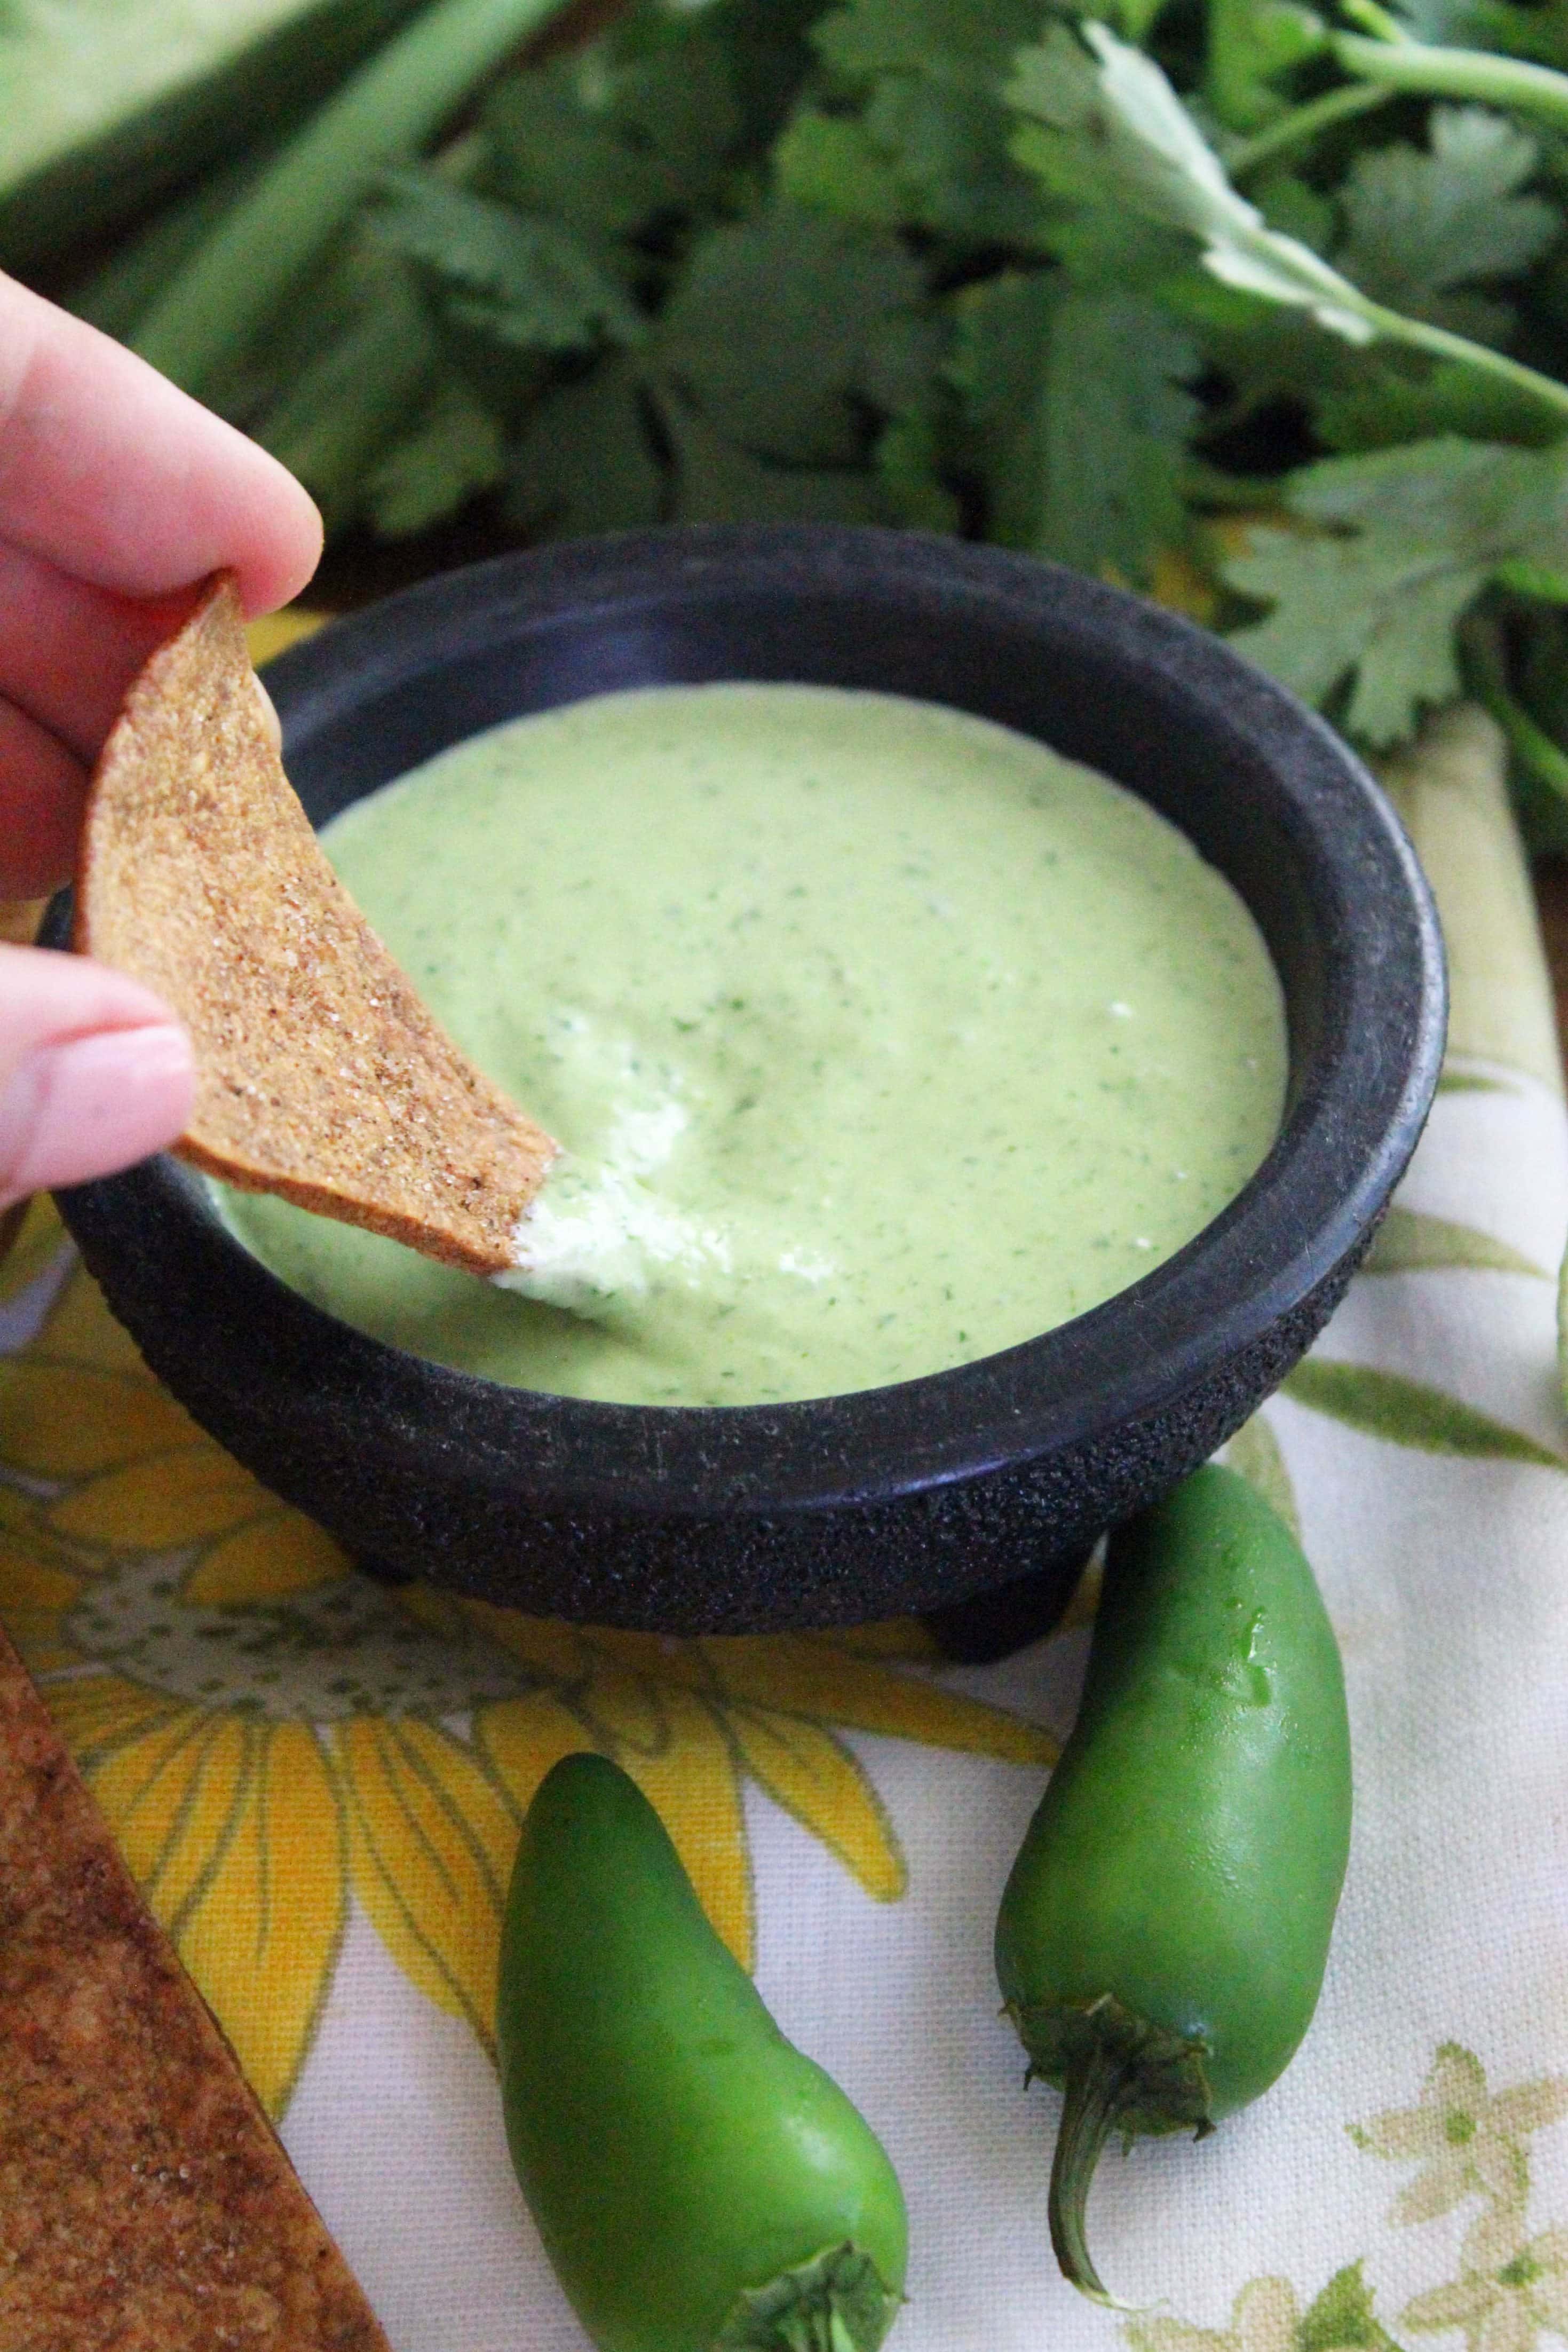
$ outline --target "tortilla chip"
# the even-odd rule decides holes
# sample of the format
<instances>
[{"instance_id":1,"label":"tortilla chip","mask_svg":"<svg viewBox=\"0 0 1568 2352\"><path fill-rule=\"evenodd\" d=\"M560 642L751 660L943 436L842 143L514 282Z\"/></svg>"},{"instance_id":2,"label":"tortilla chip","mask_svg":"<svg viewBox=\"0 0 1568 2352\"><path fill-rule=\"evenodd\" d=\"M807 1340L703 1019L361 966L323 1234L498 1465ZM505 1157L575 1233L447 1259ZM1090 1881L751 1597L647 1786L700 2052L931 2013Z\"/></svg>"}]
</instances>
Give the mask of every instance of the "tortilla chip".
<instances>
[{"instance_id":1,"label":"tortilla chip","mask_svg":"<svg viewBox=\"0 0 1568 2352\"><path fill-rule=\"evenodd\" d=\"M391 2352L387 2338L303 2188L216 2025L149 1912L13 1647L0 1633L0 2352L210 2352L217 2345L253 2345L268 2352Z\"/></svg>"},{"instance_id":2,"label":"tortilla chip","mask_svg":"<svg viewBox=\"0 0 1568 2352\"><path fill-rule=\"evenodd\" d=\"M75 945L146 982L179 1012L193 1037L199 1074L195 1107L177 1154L234 1186L278 1193L305 1208L382 1233L434 1257L486 1276L515 1265L512 1234L556 1154L557 1145L464 1056L430 1015L334 875L287 781L264 718L232 581L216 579L187 625L152 657L131 688L92 779L78 871Z\"/></svg>"}]
</instances>

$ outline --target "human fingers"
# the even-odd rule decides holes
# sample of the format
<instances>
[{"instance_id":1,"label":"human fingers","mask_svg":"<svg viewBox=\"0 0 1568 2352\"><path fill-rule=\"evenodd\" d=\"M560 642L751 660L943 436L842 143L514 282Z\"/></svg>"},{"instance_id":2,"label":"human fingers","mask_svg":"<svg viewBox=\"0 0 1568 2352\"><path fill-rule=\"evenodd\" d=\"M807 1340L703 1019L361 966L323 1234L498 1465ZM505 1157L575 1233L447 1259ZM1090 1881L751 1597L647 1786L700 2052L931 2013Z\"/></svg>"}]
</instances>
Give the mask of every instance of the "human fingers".
<instances>
[{"instance_id":1,"label":"human fingers","mask_svg":"<svg viewBox=\"0 0 1568 2352\"><path fill-rule=\"evenodd\" d=\"M193 1092L193 1061L188 1035L165 1005L140 983L88 960L44 950L0 946L0 1209L34 1190L80 1181L119 1171L173 1140L186 1124Z\"/></svg>"},{"instance_id":2,"label":"human fingers","mask_svg":"<svg viewBox=\"0 0 1568 2352\"><path fill-rule=\"evenodd\" d=\"M191 585L158 598L136 599L88 584L22 549L0 545L0 696L25 711L84 764L90 767L120 707L128 686L153 650L177 629L191 610L196 592Z\"/></svg>"},{"instance_id":3,"label":"human fingers","mask_svg":"<svg viewBox=\"0 0 1568 2352\"><path fill-rule=\"evenodd\" d=\"M108 337L0 275L0 537L94 584L134 597L156 597L225 568L235 571L246 613L268 611L298 593L314 570L321 546L321 521L310 498L278 462Z\"/></svg>"},{"instance_id":4,"label":"human fingers","mask_svg":"<svg viewBox=\"0 0 1568 2352\"><path fill-rule=\"evenodd\" d=\"M0 547L0 796L5 821L0 831L0 897L44 894L68 877L87 777L131 683L149 656L186 617L196 592L189 589L154 600L133 600L75 581L21 550ZM258 680L256 688L276 742L279 739L276 713Z\"/></svg>"},{"instance_id":5,"label":"human fingers","mask_svg":"<svg viewBox=\"0 0 1568 2352\"><path fill-rule=\"evenodd\" d=\"M69 877L88 780L86 768L59 741L20 709L0 698L0 898L16 899L47 896Z\"/></svg>"}]
</instances>

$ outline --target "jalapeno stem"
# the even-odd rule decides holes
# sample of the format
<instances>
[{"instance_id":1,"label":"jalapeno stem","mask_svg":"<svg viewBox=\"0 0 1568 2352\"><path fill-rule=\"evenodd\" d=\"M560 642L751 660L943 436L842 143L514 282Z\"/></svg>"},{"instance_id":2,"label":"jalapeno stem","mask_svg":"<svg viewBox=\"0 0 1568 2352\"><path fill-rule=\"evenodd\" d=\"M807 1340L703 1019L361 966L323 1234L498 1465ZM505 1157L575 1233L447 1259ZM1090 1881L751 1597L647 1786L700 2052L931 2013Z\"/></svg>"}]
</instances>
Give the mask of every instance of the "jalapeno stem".
<instances>
[{"instance_id":1,"label":"jalapeno stem","mask_svg":"<svg viewBox=\"0 0 1568 2352\"><path fill-rule=\"evenodd\" d=\"M1068 2063L1063 2082L1064 2101L1053 2158L1049 2197L1049 2221L1051 2245L1064 2276L1085 2294L1109 2307L1120 2307L1103 2286L1087 2250L1084 2224L1088 2192L1099 2158L1126 2101L1126 2095L1137 2070L1137 2055L1108 2049L1103 2042L1090 2041L1080 2045Z\"/></svg>"}]
</instances>

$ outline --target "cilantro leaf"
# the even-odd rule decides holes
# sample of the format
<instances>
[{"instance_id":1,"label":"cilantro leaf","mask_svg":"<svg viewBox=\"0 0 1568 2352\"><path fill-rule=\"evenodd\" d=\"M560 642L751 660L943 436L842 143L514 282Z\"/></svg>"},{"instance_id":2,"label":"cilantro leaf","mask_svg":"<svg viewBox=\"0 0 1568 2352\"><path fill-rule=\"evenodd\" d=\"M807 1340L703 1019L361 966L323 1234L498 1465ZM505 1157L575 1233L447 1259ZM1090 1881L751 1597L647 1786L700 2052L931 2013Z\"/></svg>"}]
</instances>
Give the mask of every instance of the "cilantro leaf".
<instances>
[{"instance_id":1,"label":"cilantro leaf","mask_svg":"<svg viewBox=\"0 0 1568 2352\"><path fill-rule=\"evenodd\" d=\"M1187 327L1230 386L1233 402L1244 411L1285 399L1308 407L1314 434L1330 449L1354 453L1454 434L1481 440L1544 446L1563 436L1564 419L1543 405L1536 386L1449 358L1429 363L1387 342L1354 347L1320 329L1304 312L1286 310L1218 284L1205 272L1191 268L1159 287L1161 304Z\"/></svg>"},{"instance_id":2,"label":"cilantro leaf","mask_svg":"<svg viewBox=\"0 0 1568 2352\"><path fill-rule=\"evenodd\" d=\"M671 520L678 522L722 521L870 523L888 520L885 502L874 474L862 467L778 465L729 439L675 387L665 386L660 403L660 415L674 452L675 485Z\"/></svg>"},{"instance_id":3,"label":"cilantro leaf","mask_svg":"<svg viewBox=\"0 0 1568 2352\"><path fill-rule=\"evenodd\" d=\"M852 5L829 11L818 22L811 38L823 59L844 79L867 82L889 72L916 75L949 87L991 97L1015 50L1038 31L1041 11L1039 0L852 0Z\"/></svg>"},{"instance_id":4,"label":"cilantro leaf","mask_svg":"<svg viewBox=\"0 0 1568 2352\"><path fill-rule=\"evenodd\" d=\"M1347 232L1335 258L1338 266L1377 302L1474 333L1478 320L1491 327L1488 341L1505 336L1511 314L1489 305L1490 319L1472 301L1462 306L1446 299L1457 286L1518 274L1540 257L1562 232L1562 214L1542 197L1517 193L1541 161L1538 142L1502 116L1480 106L1437 106L1429 116L1427 153L1402 142L1357 154L1338 194Z\"/></svg>"},{"instance_id":5,"label":"cilantro leaf","mask_svg":"<svg viewBox=\"0 0 1568 2352\"><path fill-rule=\"evenodd\" d=\"M1322 703L1349 686L1343 718L1349 731L1378 746L1409 733L1421 709L1453 698L1461 688L1453 648L1455 624L1500 564L1520 559L1559 569L1568 563L1568 445L1534 452L1446 437L1363 457L1326 461L1289 477L1283 503L1303 530L1253 530L1247 551L1223 564L1223 577L1242 594L1274 605L1266 621L1236 633L1231 642L1309 700Z\"/></svg>"},{"instance_id":6,"label":"cilantro leaf","mask_svg":"<svg viewBox=\"0 0 1568 2352\"><path fill-rule=\"evenodd\" d=\"M521 211L557 219L594 248L635 271L662 257L690 226L724 208L737 172L754 170L789 111L813 63L805 37L821 0L713 0L700 7L672 7L661 0L633 0L599 39L538 68L523 67L495 88L483 109L480 128L486 153L476 185Z\"/></svg>"},{"instance_id":7,"label":"cilantro leaf","mask_svg":"<svg viewBox=\"0 0 1568 2352\"><path fill-rule=\"evenodd\" d=\"M894 415L879 438L874 455L875 470L890 520L911 528L958 534L963 527L963 509L949 479L942 420L934 401L919 403Z\"/></svg>"},{"instance_id":8,"label":"cilantro leaf","mask_svg":"<svg viewBox=\"0 0 1568 2352\"><path fill-rule=\"evenodd\" d=\"M839 104L851 100L859 111L820 113L791 127L775 158L786 194L817 202L801 173L836 142L839 170L831 209L852 213L844 176L852 171L872 203L858 217L903 223L976 246L1031 243L1039 212L1039 194L1008 154L1008 120L1000 101L1001 84L1014 49L1039 27L1039 0L996 0L981 8L969 0L855 0L821 18L812 37L830 70L830 90ZM841 124L854 124L853 142Z\"/></svg>"},{"instance_id":9,"label":"cilantro leaf","mask_svg":"<svg viewBox=\"0 0 1568 2352\"><path fill-rule=\"evenodd\" d=\"M1568 5L1558 0L1405 0L1396 17L1414 38L1427 43L1500 51L1557 68L1568 64Z\"/></svg>"},{"instance_id":10,"label":"cilantro leaf","mask_svg":"<svg viewBox=\"0 0 1568 2352\"><path fill-rule=\"evenodd\" d=\"M570 229L550 219L527 215L455 185L434 170L408 170L385 175L370 222L380 243L422 267L435 286L438 310L455 322L517 350L558 352L589 350L602 341L634 343L642 339L643 322L638 310Z\"/></svg>"},{"instance_id":11,"label":"cilantro leaf","mask_svg":"<svg viewBox=\"0 0 1568 2352\"><path fill-rule=\"evenodd\" d=\"M732 150L727 161L733 163L737 152L750 157L764 149L779 133L807 81L817 70L810 38L822 9L822 0L771 0L763 7L754 0L698 0L695 8L686 0L672 8L669 0L660 0L660 12L667 26L673 17L679 27L721 43L741 124L738 150Z\"/></svg>"},{"instance_id":12,"label":"cilantro leaf","mask_svg":"<svg viewBox=\"0 0 1568 2352\"><path fill-rule=\"evenodd\" d=\"M685 217L714 204L746 127L725 43L702 18L677 19L645 3L599 41L538 68L520 69L489 94L480 119L486 154L477 183L484 192L525 215L549 218L572 232L596 252L646 236L669 217Z\"/></svg>"},{"instance_id":13,"label":"cilantro leaf","mask_svg":"<svg viewBox=\"0 0 1568 2352\"><path fill-rule=\"evenodd\" d=\"M361 233L339 248L311 281L307 299L283 317L262 350L248 354L245 378L234 384L225 408L307 485L331 530L342 528L361 515L367 476L421 411L442 371L441 343L402 263Z\"/></svg>"},{"instance_id":14,"label":"cilantro leaf","mask_svg":"<svg viewBox=\"0 0 1568 2352\"><path fill-rule=\"evenodd\" d=\"M1568 424L1568 385L1438 324L1378 303L1299 239L1272 229L1257 208L1238 193L1167 80L1152 59L1117 41L1102 25L1082 26L1087 50L1062 26L1051 27L1039 46L1020 52L1008 97L1025 119L1014 139L1014 153L1041 175L1060 205L1077 201L1082 214L1119 223L1128 216L1197 245L1204 268L1228 289L1281 306L1364 351L1376 342L1489 375L1561 433ZM1075 275L1083 275L1082 257L1053 226L1051 238ZM1519 220L1506 217L1498 239L1520 229Z\"/></svg>"},{"instance_id":15,"label":"cilantro leaf","mask_svg":"<svg viewBox=\"0 0 1568 2352\"><path fill-rule=\"evenodd\" d=\"M1186 385L1199 372L1199 356L1188 338L1151 304L1128 296L1070 293L1059 303L1050 340L1040 414L1042 435L1051 460L1038 539L1041 551L1085 571L1148 583L1158 552L1186 537L1186 518L1180 486L1186 443L1200 412ZM1097 387L1095 398L1084 400L1086 385Z\"/></svg>"},{"instance_id":16,"label":"cilantro leaf","mask_svg":"<svg viewBox=\"0 0 1568 2352\"><path fill-rule=\"evenodd\" d=\"M1309 59L1324 47L1322 19L1297 0L1211 0L1207 12L1207 53L1204 82L1204 98L1215 120L1230 131L1244 132L1257 130L1284 113L1288 102L1273 85L1277 79Z\"/></svg>"},{"instance_id":17,"label":"cilantro leaf","mask_svg":"<svg viewBox=\"0 0 1568 2352\"><path fill-rule=\"evenodd\" d=\"M889 234L779 204L749 221L719 226L699 241L663 313L656 337L657 362L723 438L762 457L803 467L850 467L866 462L872 428L866 400L866 371L886 315L917 309L924 298L923 273L899 240Z\"/></svg>"},{"instance_id":18,"label":"cilantro leaf","mask_svg":"<svg viewBox=\"0 0 1568 2352\"><path fill-rule=\"evenodd\" d=\"M1362 391L1370 381L1382 381L1377 363L1387 357L1377 345L1354 345L1325 330L1305 310L1281 307L1259 296L1221 283L1202 267L1192 264L1158 282L1159 300L1191 333L1241 400L1253 406L1288 397L1317 407L1326 398Z\"/></svg>"},{"instance_id":19,"label":"cilantro leaf","mask_svg":"<svg viewBox=\"0 0 1568 2352\"><path fill-rule=\"evenodd\" d=\"M1333 202L1299 176L1281 168L1254 182L1256 200L1270 228L1298 239L1325 257L1334 244L1337 227L1336 212Z\"/></svg>"},{"instance_id":20,"label":"cilantro leaf","mask_svg":"<svg viewBox=\"0 0 1568 2352\"><path fill-rule=\"evenodd\" d=\"M1051 26L1040 45L1019 51L1006 96L1026 121L1015 135L1012 152L1026 167L1038 171L1054 192L1197 241L1206 267L1225 284L1305 311L1321 325L1355 343L1366 343L1377 331L1355 289L1301 241L1270 230L1259 210L1238 193L1161 69L1153 60L1092 21L1082 27L1088 50L1062 26Z\"/></svg>"},{"instance_id":21,"label":"cilantro leaf","mask_svg":"<svg viewBox=\"0 0 1568 2352\"><path fill-rule=\"evenodd\" d=\"M600 531L650 526L667 520L669 483L639 364L628 355L612 352L584 374L559 386L538 404L513 447L507 468L507 512L538 539L587 536Z\"/></svg>"},{"instance_id":22,"label":"cilantro leaf","mask_svg":"<svg viewBox=\"0 0 1568 2352\"><path fill-rule=\"evenodd\" d=\"M500 480L503 469L503 441L499 424L458 379L448 376L438 383L433 398L413 429L393 446L367 477L364 502L376 530L389 539L411 535L444 517Z\"/></svg>"},{"instance_id":23,"label":"cilantro leaf","mask_svg":"<svg viewBox=\"0 0 1568 2352\"><path fill-rule=\"evenodd\" d=\"M830 114L811 106L800 109L772 150L773 186L781 200L799 207L829 212L865 225L894 229L904 220L909 198L891 157L874 143L860 116Z\"/></svg>"},{"instance_id":24,"label":"cilantro leaf","mask_svg":"<svg viewBox=\"0 0 1568 2352\"><path fill-rule=\"evenodd\" d=\"M889 73L877 81L862 117L868 142L884 156L904 194L904 216L911 226L973 246L1030 246L1038 236L1040 194L1009 152L1007 120L994 90L980 93L909 74Z\"/></svg>"},{"instance_id":25,"label":"cilantro leaf","mask_svg":"<svg viewBox=\"0 0 1568 2352\"><path fill-rule=\"evenodd\" d=\"M945 310L933 305L888 308L868 324L860 383L861 392L875 409L889 415L928 404L936 391L946 383L946 370L952 341L952 323Z\"/></svg>"},{"instance_id":26,"label":"cilantro leaf","mask_svg":"<svg viewBox=\"0 0 1568 2352\"><path fill-rule=\"evenodd\" d=\"M1060 292L1051 274L1013 270L962 289L954 299L955 346L948 370L967 432L961 448L966 469L977 478L986 499L986 536L1002 544L1029 550L1035 542L1045 461L1040 445L1040 405L1046 348Z\"/></svg>"},{"instance_id":27,"label":"cilantro leaf","mask_svg":"<svg viewBox=\"0 0 1568 2352\"><path fill-rule=\"evenodd\" d=\"M1159 551L1186 535L1179 478L1198 404L1183 385L1198 369L1197 351L1167 317L1136 296L1078 291L1051 275L1011 273L971 287L957 300L958 343L950 370L973 434L973 462L987 489L988 537L1092 572L1147 584Z\"/></svg>"}]
</instances>

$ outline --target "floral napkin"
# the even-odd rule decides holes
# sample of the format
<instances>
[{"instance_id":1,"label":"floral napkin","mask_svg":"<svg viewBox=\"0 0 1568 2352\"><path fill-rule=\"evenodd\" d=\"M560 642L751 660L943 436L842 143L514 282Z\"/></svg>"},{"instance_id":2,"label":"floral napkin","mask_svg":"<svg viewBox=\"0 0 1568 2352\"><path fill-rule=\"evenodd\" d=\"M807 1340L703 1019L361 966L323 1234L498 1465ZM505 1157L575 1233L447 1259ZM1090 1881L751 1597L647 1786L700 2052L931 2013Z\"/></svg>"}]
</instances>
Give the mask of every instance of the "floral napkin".
<instances>
[{"instance_id":1,"label":"floral napkin","mask_svg":"<svg viewBox=\"0 0 1568 2352\"><path fill-rule=\"evenodd\" d=\"M1299 1520L1344 1650L1359 1801L1350 1874L1318 2021L1280 2085L1207 2140L1145 2143L1104 2161L1090 2208L1091 2244L1124 2311L1087 2305L1056 2276L1044 2216L1055 2095L1024 2087L1022 2053L998 2010L989 1941L1002 1881L1076 1704L1092 1586L1052 1636L993 1667L946 1667L914 1623L793 1637L664 1640L546 1622L358 1576L326 1536L263 1491L156 1385L72 1258L49 1206L37 1203L0 1274L0 1612L151 1897L238 2053L399 2352L582 2352L507 2166L490 2036L499 1913L521 1811L552 1759L586 1745L621 1759L661 1809L710 1911L790 2035L839 2078L882 2134L907 2189L914 2250L900 2352L1415 2352L1418 2343L1515 2352L1568 2335L1568 1443L1555 1377L1554 1277L1568 1224L1568 1145L1549 993L1489 721L1451 713L1391 780L1440 896L1455 967L1451 1055L1427 1137L1371 1260L1319 1347L1229 1451Z\"/></svg>"}]
</instances>

